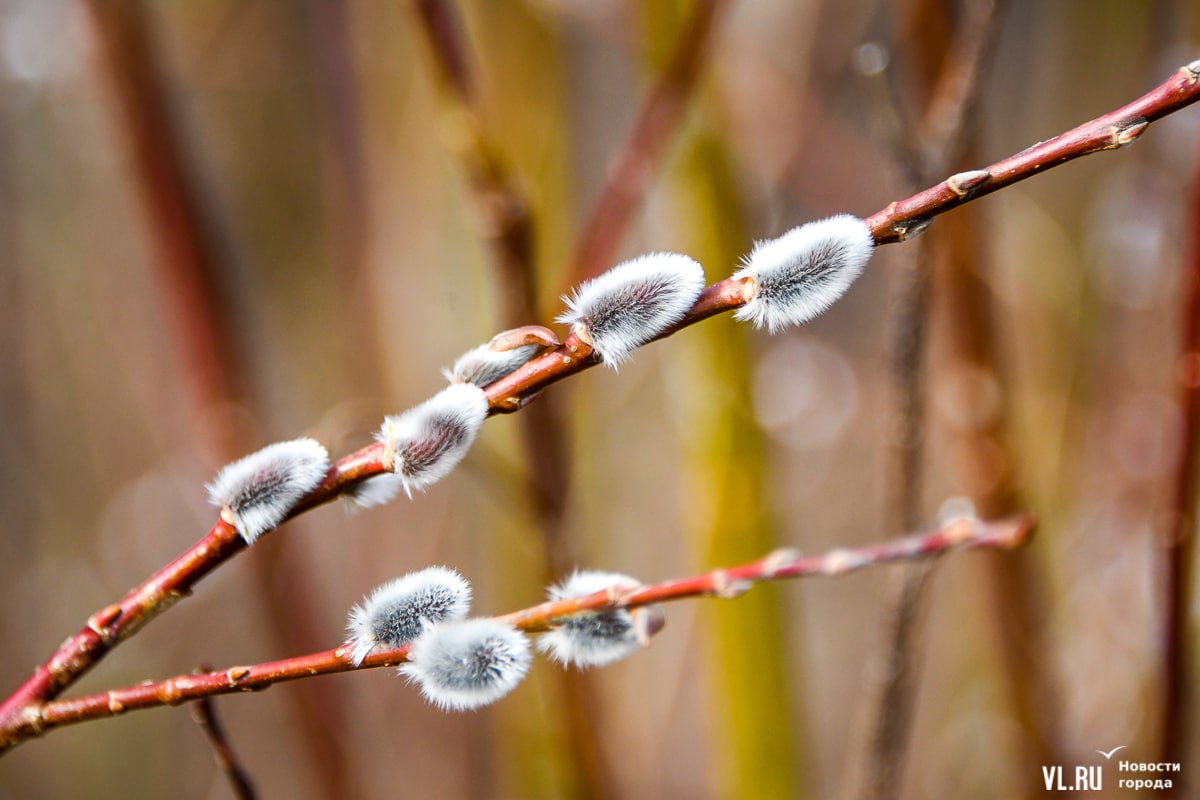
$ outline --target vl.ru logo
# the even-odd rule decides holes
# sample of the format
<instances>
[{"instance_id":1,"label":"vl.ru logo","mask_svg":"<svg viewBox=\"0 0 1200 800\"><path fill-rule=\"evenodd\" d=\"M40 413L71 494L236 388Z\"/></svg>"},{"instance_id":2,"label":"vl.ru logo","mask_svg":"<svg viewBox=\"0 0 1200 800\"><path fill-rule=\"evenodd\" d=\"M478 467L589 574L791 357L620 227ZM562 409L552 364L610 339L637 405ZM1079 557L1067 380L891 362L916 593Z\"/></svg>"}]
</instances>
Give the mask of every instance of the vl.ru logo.
<instances>
[{"instance_id":1,"label":"vl.ru logo","mask_svg":"<svg viewBox=\"0 0 1200 800\"><path fill-rule=\"evenodd\" d=\"M1102 765L1094 766L1076 766L1070 783L1061 765L1042 767L1046 791L1102 791L1103 775ZM1095 750L1109 762L1113 755L1128 746L1121 745L1108 751Z\"/></svg>"},{"instance_id":2,"label":"vl.ru logo","mask_svg":"<svg viewBox=\"0 0 1200 800\"><path fill-rule=\"evenodd\" d=\"M1172 789L1176 778L1173 773L1180 773L1180 764L1176 762L1133 762L1122 759L1116 765L1119 776L1117 787L1121 789L1161 791ZM1075 766L1070 773L1060 765L1042 766L1044 783L1047 791L1101 791L1103 787L1103 764L1094 766ZM1096 750L1106 761L1110 761L1117 752L1124 749L1127 745L1121 745L1108 751ZM1148 777L1145 773L1155 773ZM1164 773L1173 775L1168 778Z\"/></svg>"},{"instance_id":3,"label":"vl.ru logo","mask_svg":"<svg viewBox=\"0 0 1200 800\"><path fill-rule=\"evenodd\" d=\"M1102 791L1103 772L1102 765L1094 766L1076 766L1072 775L1067 775L1061 765L1042 766L1046 791Z\"/></svg>"}]
</instances>

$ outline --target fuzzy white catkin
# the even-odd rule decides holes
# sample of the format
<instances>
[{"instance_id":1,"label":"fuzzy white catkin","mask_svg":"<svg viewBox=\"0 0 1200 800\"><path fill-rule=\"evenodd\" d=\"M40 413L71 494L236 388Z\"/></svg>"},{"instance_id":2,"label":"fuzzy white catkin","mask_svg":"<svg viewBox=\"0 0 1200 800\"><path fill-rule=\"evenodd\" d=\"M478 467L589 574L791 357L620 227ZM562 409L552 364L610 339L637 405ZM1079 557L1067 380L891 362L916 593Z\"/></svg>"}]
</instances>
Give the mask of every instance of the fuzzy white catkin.
<instances>
[{"instance_id":1,"label":"fuzzy white catkin","mask_svg":"<svg viewBox=\"0 0 1200 800\"><path fill-rule=\"evenodd\" d=\"M399 415L386 417L382 428L375 438L394 449L395 457L393 470L407 494L411 497L413 490L423 491L450 472L462 459L473 442L487 415L488 404L486 396L481 388L472 384L463 383L451 385L423 403Z\"/></svg>"},{"instance_id":2,"label":"fuzzy white catkin","mask_svg":"<svg viewBox=\"0 0 1200 800\"><path fill-rule=\"evenodd\" d=\"M627 657L642 647L629 609L617 609L600 612L584 612L566 618L554 629L540 636L537 643L539 649L564 665L573 665L581 667L604 666ZM548 593L550 601L583 597L605 589L629 589L638 587L641 583L623 574L594 571L577 571L560 584L549 588Z\"/></svg>"},{"instance_id":3,"label":"fuzzy white catkin","mask_svg":"<svg viewBox=\"0 0 1200 800\"><path fill-rule=\"evenodd\" d=\"M409 662L399 666L399 671L420 686L427 700L445 710L469 710L495 702L513 690L527 674L532 659L527 637L511 625L488 617L433 625L410 647Z\"/></svg>"},{"instance_id":4,"label":"fuzzy white catkin","mask_svg":"<svg viewBox=\"0 0 1200 800\"><path fill-rule=\"evenodd\" d=\"M705 278L701 265L686 255L670 253L653 253L624 262L579 286L571 296L563 298L569 309L556 319L571 326L576 335L591 345L607 366L615 368L637 348L653 339L679 320L689 311L704 288Z\"/></svg>"},{"instance_id":5,"label":"fuzzy white catkin","mask_svg":"<svg viewBox=\"0 0 1200 800\"><path fill-rule=\"evenodd\" d=\"M232 518L232 523L246 542L252 544L261 534L276 527L303 496L317 486L329 468L329 458L326 449L312 438L302 438L271 445L224 466L206 487L211 504L227 509Z\"/></svg>"},{"instance_id":6,"label":"fuzzy white catkin","mask_svg":"<svg viewBox=\"0 0 1200 800\"><path fill-rule=\"evenodd\" d=\"M849 215L838 215L794 228L778 238L758 243L745 259L743 268L734 274L734 279L749 278L754 282L750 300L733 316L774 333L788 326L801 324L822 313L841 297L863 270L873 251L874 243L870 230L862 219Z\"/></svg>"},{"instance_id":7,"label":"fuzzy white catkin","mask_svg":"<svg viewBox=\"0 0 1200 800\"><path fill-rule=\"evenodd\" d=\"M348 617L347 632L354 646L350 656L357 667L375 647L395 647L418 638L428 626L443 622L464 619L469 611L471 592L468 582L456 571L443 567L431 567L407 574L376 587L361 603L353 608Z\"/></svg>"},{"instance_id":8,"label":"fuzzy white catkin","mask_svg":"<svg viewBox=\"0 0 1200 800\"><path fill-rule=\"evenodd\" d=\"M506 376L530 360L540 348L537 344L521 345L505 351L497 351L484 344L466 352L456 360L450 370L443 370L444 377L452 383L469 383L481 387L485 387Z\"/></svg>"},{"instance_id":9,"label":"fuzzy white catkin","mask_svg":"<svg viewBox=\"0 0 1200 800\"><path fill-rule=\"evenodd\" d=\"M395 498L403 488L404 480L402 476L394 473L383 473L364 480L342 495L349 513L386 504Z\"/></svg>"}]
</instances>

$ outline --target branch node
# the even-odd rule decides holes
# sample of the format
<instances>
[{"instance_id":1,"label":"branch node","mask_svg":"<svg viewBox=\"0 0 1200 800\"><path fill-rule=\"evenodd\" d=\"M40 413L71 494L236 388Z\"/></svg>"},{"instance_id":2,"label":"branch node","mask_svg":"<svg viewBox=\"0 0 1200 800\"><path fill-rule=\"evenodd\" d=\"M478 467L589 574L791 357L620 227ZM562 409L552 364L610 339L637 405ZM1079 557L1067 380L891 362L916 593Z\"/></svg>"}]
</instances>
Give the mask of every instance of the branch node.
<instances>
[{"instance_id":1,"label":"branch node","mask_svg":"<svg viewBox=\"0 0 1200 800\"><path fill-rule=\"evenodd\" d=\"M169 679L161 684L159 691L159 698L164 704L173 706L180 705L184 700L184 693L181 689L176 679Z\"/></svg>"},{"instance_id":2,"label":"branch node","mask_svg":"<svg viewBox=\"0 0 1200 800\"><path fill-rule=\"evenodd\" d=\"M801 558L803 554L796 548L779 548L770 553L761 560L764 578L775 578L781 569Z\"/></svg>"},{"instance_id":3,"label":"branch node","mask_svg":"<svg viewBox=\"0 0 1200 800\"><path fill-rule=\"evenodd\" d=\"M119 698L118 692L113 691L108 692L108 701L107 706L110 712L114 715L122 714L126 710L124 704Z\"/></svg>"},{"instance_id":4,"label":"branch node","mask_svg":"<svg viewBox=\"0 0 1200 800\"><path fill-rule=\"evenodd\" d=\"M862 555L846 549L837 549L829 552L823 560L822 573L828 576L837 576L860 568L869 560Z\"/></svg>"},{"instance_id":5,"label":"branch node","mask_svg":"<svg viewBox=\"0 0 1200 800\"><path fill-rule=\"evenodd\" d=\"M105 644L111 644L116 637L116 633L110 627L122 616L123 612L120 606L115 604L107 606L93 614L87 621L87 627L97 634Z\"/></svg>"},{"instance_id":6,"label":"branch node","mask_svg":"<svg viewBox=\"0 0 1200 800\"><path fill-rule=\"evenodd\" d=\"M976 189L992 177L990 172L984 168L957 173L946 180L947 185L956 196L963 198L970 196Z\"/></svg>"},{"instance_id":7,"label":"branch node","mask_svg":"<svg viewBox=\"0 0 1200 800\"><path fill-rule=\"evenodd\" d=\"M896 233L899 242L907 241L915 238L925 231L932 224L932 218L928 217L922 217L914 219L898 221L892 224L891 229Z\"/></svg>"},{"instance_id":8,"label":"branch node","mask_svg":"<svg viewBox=\"0 0 1200 800\"><path fill-rule=\"evenodd\" d=\"M1136 140L1144 131L1149 125L1149 121L1142 117L1135 117L1117 126L1112 127L1112 147L1117 148L1127 146Z\"/></svg>"},{"instance_id":9,"label":"branch node","mask_svg":"<svg viewBox=\"0 0 1200 800\"><path fill-rule=\"evenodd\" d=\"M1194 85L1200 77L1200 59L1197 59L1181 68L1181 71L1185 73L1189 85Z\"/></svg>"},{"instance_id":10,"label":"branch node","mask_svg":"<svg viewBox=\"0 0 1200 800\"><path fill-rule=\"evenodd\" d=\"M40 704L33 704L22 709L19 716L22 725L33 737L40 736L44 731L44 719L43 714L44 706Z\"/></svg>"},{"instance_id":11,"label":"branch node","mask_svg":"<svg viewBox=\"0 0 1200 800\"><path fill-rule=\"evenodd\" d=\"M730 599L738 597L746 593L753 585L752 581L730 579L727 570L718 570L713 573L712 582L712 594L723 599Z\"/></svg>"},{"instance_id":12,"label":"branch node","mask_svg":"<svg viewBox=\"0 0 1200 800\"><path fill-rule=\"evenodd\" d=\"M244 678L249 675L251 671L249 667L243 666L235 666L226 670L225 674L231 686L235 686Z\"/></svg>"},{"instance_id":13,"label":"branch node","mask_svg":"<svg viewBox=\"0 0 1200 800\"><path fill-rule=\"evenodd\" d=\"M504 331L494 336L487 345L490 350L497 352L506 352L523 346L532 345L547 348L560 346L561 342L553 331L543 326L537 325L526 325L520 327Z\"/></svg>"}]
</instances>

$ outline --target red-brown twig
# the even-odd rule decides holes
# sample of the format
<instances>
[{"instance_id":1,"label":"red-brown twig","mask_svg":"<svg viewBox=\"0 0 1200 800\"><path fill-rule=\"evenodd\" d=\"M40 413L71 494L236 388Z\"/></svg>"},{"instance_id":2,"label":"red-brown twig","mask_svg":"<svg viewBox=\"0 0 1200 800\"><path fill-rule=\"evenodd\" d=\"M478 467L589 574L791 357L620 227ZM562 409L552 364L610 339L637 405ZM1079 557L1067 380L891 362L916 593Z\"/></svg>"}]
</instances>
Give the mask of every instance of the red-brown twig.
<instances>
[{"instance_id":1,"label":"red-brown twig","mask_svg":"<svg viewBox=\"0 0 1200 800\"><path fill-rule=\"evenodd\" d=\"M557 620L580 612L632 608L694 597L737 597L761 581L816 576L837 576L875 565L936 557L954 549L1000 548L1005 550L1023 545L1034 528L1031 516L991 522L960 518L931 531L871 546L833 550L820 555L804 556L793 550L779 550L753 562L623 591L602 591L579 598L548 602L497 617L527 632L544 631ZM7 748L58 727L90 720L116 716L132 710L173 705L216 695L264 689L281 682L354 670L348 644L331 650L249 666L236 666L214 672L182 675L158 682L146 683L82 697L29 706L20 716L0 722L0 748ZM394 666L407 660L408 645L367 655L360 668Z\"/></svg>"},{"instance_id":2,"label":"red-brown twig","mask_svg":"<svg viewBox=\"0 0 1200 800\"><path fill-rule=\"evenodd\" d=\"M666 66L644 99L629 134L617 152L598 197L576 242L566 274L576 281L592 277L612 263L622 235L635 213L665 149L681 121L696 87L701 70L711 49L713 33L727 4L724 0L697 0L686 23L679 34L676 46Z\"/></svg>"},{"instance_id":3,"label":"red-brown twig","mask_svg":"<svg viewBox=\"0 0 1200 800\"><path fill-rule=\"evenodd\" d=\"M253 782L234 750L216 714L213 698L205 696L191 704L191 716L204 734L211 747L218 767L225 776L234 795L239 800L253 800L257 795ZM211 668L203 666L197 670L197 674L211 673Z\"/></svg>"},{"instance_id":4,"label":"red-brown twig","mask_svg":"<svg viewBox=\"0 0 1200 800\"><path fill-rule=\"evenodd\" d=\"M1182 282L1182 347L1175 374L1182 425L1179 435L1184 447L1176 471L1171 511L1172 523L1166 558L1166 618L1164 622L1162 652L1164 664L1162 762L1185 763L1191 755L1190 744L1194 729L1195 693L1191 683L1194 639L1189 633L1189 616L1195 594L1195 528L1200 500L1196 487L1200 472L1200 154L1199 150L1192 181L1187 270ZM1185 767L1181 777L1195 785L1199 780Z\"/></svg>"},{"instance_id":5,"label":"red-brown twig","mask_svg":"<svg viewBox=\"0 0 1200 800\"><path fill-rule=\"evenodd\" d=\"M1121 146L1141 134L1146 124L1200 100L1200 59L1177 71L1167 81L1132 103L984 169L958 174L912 197L895 202L867 219L877 244L895 243L913 234L935 216L971 200L1084 155ZM132 591L119 603L96 612L82 629L68 638L0 708L0 726L21 715L24 708L53 698L97 663L114 646L174 602L189 593L199 580L246 546L230 526L219 520L207 535ZM545 387L598 364L589 346L572 336L562 346L539 357L486 389L491 414L512 413ZM293 509L290 517L328 502L367 478L385 472L382 445L375 443L343 457L332 466L321 483ZM740 307L745 302L743 281L726 279L707 288L684 318L663 337L714 315Z\"/></svg>"}]
</instances>

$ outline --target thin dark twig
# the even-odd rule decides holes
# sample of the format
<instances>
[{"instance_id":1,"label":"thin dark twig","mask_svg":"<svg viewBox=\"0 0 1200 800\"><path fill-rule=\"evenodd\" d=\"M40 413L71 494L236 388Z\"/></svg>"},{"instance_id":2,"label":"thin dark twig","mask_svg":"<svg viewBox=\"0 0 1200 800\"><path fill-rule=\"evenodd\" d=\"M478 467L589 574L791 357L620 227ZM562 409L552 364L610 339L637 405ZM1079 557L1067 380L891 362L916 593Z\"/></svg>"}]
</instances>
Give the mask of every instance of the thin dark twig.
<instances>
[{"instance_id":1,"label":"thin dark twig","mask_svg":"<svg viewBox=\"0 0 1200 800\"><path fill-rule=\"evenodd\" d=\"M910 736L917 683L920 673L921 607L932 573L928 564L895 571L884 593L886 643L876 656L883 663L866 672L864 728L853 754L846 792L846 797L874 798L898 794ZM920 517L924 478L925 389L932 278L933 240L924 238L900 258L892 289L892 373L896 405L896 423L890 438L888 524L891 530L909 530ZM915 188L950 170L966 140L967 115L980 89L979 75L990 49L995 17L994 0L969 2L962 30L950 34L953 45L934 82L928 104L917 126L899 131L912 159L907 171ZM898 106L897 119L914 123Z\"/></svg>"},{"instance_id":2,"label":"thin dark twig","mask_svg":"<svg viewBox=\"0 0 1200 800\"><path fill-rule=\"evenodd\" d=\"M1195 701L1193 679L1195 638L1189 621L1196 591L1195 558L1195 527L1200 514L1200 492L1196 489L1200 475L1200 153L1198 149L1193 172L1189 230L1191 235L1182 285L1182 347L1175 373L1182 426L1179 435L1184 447L1175 475L1171 512L1172 523L1166 558L1166 618L1164 622L1162 652L1164 663L1162 761L1185 764L1179 776L1190 787L1198 781L1192 771ZM1186 789L1181 787L1178 797L1188 796Z\"/></svg>"},{"instance_id":3,"label":"thin dark twig","mask_svg":"<svg viewBox=\"0 0 1200 800\"><path fill-rule=\"evenodd\" d=\"M257 796L253 781L232 746L222 724L216 714L214 698L207 696L194 701L190 707L191 715L204 734L211 747L219 769L226 777L234 796L240 800L254 800ZM211 672L211 668L204 664L194 674L203 674Z\"/></svg>"}]
</instances>

